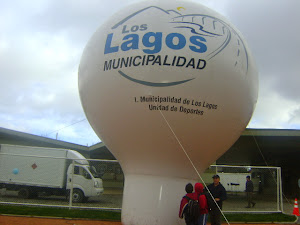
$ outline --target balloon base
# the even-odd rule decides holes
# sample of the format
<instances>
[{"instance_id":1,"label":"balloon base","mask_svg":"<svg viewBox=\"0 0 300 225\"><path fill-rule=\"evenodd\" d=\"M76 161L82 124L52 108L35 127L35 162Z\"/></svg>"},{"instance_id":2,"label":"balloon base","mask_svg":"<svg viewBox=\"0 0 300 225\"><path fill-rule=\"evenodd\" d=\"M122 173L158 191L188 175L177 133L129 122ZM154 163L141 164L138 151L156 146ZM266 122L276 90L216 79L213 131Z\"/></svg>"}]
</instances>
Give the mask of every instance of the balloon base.
<instances>
[{"instance_id":1,"label":"balloon base","mask_svg":"<svg viewBox=\"0 0 300 225\"><path fill-rule=\"evenodd\" d=\"M179 218L179 208L182 197L186 194L185 187L187 183L192 183L194 187L196 181L172 177L165 177L146 175L139 175L125 174L125 183L123 195L122 218L122 225L148 225L185 224L184 220Z\"/></svg>"}]
</instances>

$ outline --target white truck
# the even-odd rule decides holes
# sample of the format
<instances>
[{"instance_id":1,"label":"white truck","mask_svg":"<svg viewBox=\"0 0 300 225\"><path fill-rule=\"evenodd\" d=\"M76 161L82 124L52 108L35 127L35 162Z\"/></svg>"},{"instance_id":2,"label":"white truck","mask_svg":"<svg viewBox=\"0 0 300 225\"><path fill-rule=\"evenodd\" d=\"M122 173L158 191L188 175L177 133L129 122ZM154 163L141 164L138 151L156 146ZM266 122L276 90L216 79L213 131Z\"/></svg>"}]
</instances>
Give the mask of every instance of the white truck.
<instances>
[{"instance_id":1,"label":"white truck","mask_svg":"<svg viewBox=\"0 0 300 225\"><path fill-rule=\"evenodd\" d=\"M78 152L72 150L52 148L23 146L2 144L0 146L0 188L4 188L7 190L13 190L18 192L19 197L26 198L30 198L37 197L40 192L49 195L57 195L69 197L71 192L73 202L85 202L89 197L98 196L104 191L102 181L96 172L95 168L90 166L85 157ZM71 172L74 166L74 172Z\"/></svg>"}]
</instances>

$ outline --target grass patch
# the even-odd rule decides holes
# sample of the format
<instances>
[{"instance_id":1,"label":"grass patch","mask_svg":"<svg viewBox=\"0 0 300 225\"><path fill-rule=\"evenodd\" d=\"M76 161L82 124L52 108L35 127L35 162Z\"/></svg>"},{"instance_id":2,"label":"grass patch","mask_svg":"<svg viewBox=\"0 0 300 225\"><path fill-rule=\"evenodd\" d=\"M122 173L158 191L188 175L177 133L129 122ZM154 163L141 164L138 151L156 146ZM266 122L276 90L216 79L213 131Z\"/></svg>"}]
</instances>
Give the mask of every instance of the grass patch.
<instances>
[{"instance_id":1,"label":"grass patch","mask_svg":"<svg viewBox=\"0 0 300 225\"><path fill-rule=\"evenodd\" d=\"M117 221L121 221L121 212L111 211L84 209L77 209L71 208L73 209L63 208L41 207L22 206L8 205L0 205L0 214L22 215L31 216L46 216L53 217L72 218L93 219L102 220Z\"/></svg>"},{"instance_id":2,"label":"grass patch","mask_svg":"<svg viewBox=\"0 0 300 225\"><path fill-rule=\"evenodd\" d=\"M121 221L121 212L115 211L109 211L89 209L79 209L71 208L73 209L63 208L41 207L27 206L5 205L0 205L0 214L22 215L29 216L46 216L51 217L74 218L89 219L102 220L117 221ZM226 213L225 216L229 222L247 222L245 223L253 222L260 223L269 222L294 222L296 218L293 216L280 213L260 214L240 214Z\"/></svg>"},{"instance_id":3,"label":"grass patch","mask_svg":"<svg viewBox=\"0 0 300 225\"><path fill-rule=\"evenodd\" d=\"M247 214L233 214L229 213L231 214L225 214L226 217L229 222L263 222L261 223L268 222L293 222L296 220L295 216L291 215L287 215L282 213L278 213L262 214L253 214L255 213Z\"/></svg>"}]
</instances>

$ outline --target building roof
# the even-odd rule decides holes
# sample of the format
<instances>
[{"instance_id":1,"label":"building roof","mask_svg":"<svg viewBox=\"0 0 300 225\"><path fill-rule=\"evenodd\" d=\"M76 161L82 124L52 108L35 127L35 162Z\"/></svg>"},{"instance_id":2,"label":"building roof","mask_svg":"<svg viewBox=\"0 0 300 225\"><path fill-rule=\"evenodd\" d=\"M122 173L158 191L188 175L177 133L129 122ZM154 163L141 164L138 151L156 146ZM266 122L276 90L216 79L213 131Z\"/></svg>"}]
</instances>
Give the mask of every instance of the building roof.
<instances>
[{"instance_id":1,"label":"building roof","mask_svg":"<svg viewBox=\"0 0 300 225\"><path fill-rule=\"evenodd\" d=\"M298 167L299 163L300 153L300 130L276 129L246 129L241 136L233 145L217 162L219 164L248 165L272 166L276 166L294 168Z\"/></svg>"},{"instance_id":2,"label":"building roof","mask_svg":"<svg viewBox=\"0 0 300 225\"><path fill-rule=\"evenodd\" d=\"M89 148L86 146L84 146L67 142L49 138L31 134L26 133L8 129L0 127L0 143L5 144L17 144L29 146L51 147L56 148L61 148L72 149L80 151L88 151Z\"/></svg>"},{"instance_id":3,"label":"building roof","mask_svg":"<svg viewBox=\"0 0 300 225\"><path fill-rule=\"evenodd\" d=\"M77 151L81 153L87 157L96 158L115 159L103 142L98 143L92 146L85 146L67 142L46 137L30 134L9 129L0 127L0 144L12 144L30 146L46 147L57 148L72 149Z\"/></svg>"},{"instance_id":4,"label":"building roof","mask_svg":"<svg viewBox=\"0 0 300 225\"><path fill-rule=\"evenodd\" d=\"M258 163L256 159L262 157L261 153L273 164L279 164L273 162L283 158L296 162L300 157L300 130L280 129L250 129L246 128L241 136L231 148L220 159L221 164L225 161L229 163L236 158L231 156L235 154L243 156L251 159L250 165L254 165ZM0 127L0 143L5 144L13 144L31 146L49 147L71 149L76 150L85 155L87 155L91 158L114 159L114 157L103 142L101 142L91 146L84 146L59 140L12 130ZM233 162L232 163L237 164L237 162Z\"/></svg>"},{"instance_id":5,"label":"building roof","mask_svg":"<svg viewBox=\"0 0 300 225\"><path fill-rule=\"evenodd\" d=\"M243 131L242 136L292 136L290 137L300 136L300 130L290 129L250 129L248 128Z\"/></svg>"}]
</instances>

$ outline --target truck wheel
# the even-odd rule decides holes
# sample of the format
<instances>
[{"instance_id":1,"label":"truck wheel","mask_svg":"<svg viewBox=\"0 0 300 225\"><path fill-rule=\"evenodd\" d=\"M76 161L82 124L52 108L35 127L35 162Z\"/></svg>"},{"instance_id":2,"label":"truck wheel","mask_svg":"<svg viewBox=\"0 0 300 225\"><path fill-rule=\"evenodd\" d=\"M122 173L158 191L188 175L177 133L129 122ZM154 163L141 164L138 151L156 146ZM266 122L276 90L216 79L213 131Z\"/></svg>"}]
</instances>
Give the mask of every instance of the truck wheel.
<instances>
[{"instance_id":1,"label":"truck wheel","mask_svg":"<svg viewBox=\"0 0 300 225\"><path fill-rule=\"evenodd\" d=\"M18 193L18 197L25 199L28 199L30 196L30 192L28 188L21 188Z\"/></svg>"},{"instance_id":2,"label":"truck wheel","mask_svg":"<svg viewBox=\"0 0 300 225\"><path fill-rule=\"evenodd\" d=\"M84 196L83 192L79 189L74 189L73 192L73 196L72 201L75 203L79 203L83 202L85 196Z\"/></svg>"}]
</instances>

